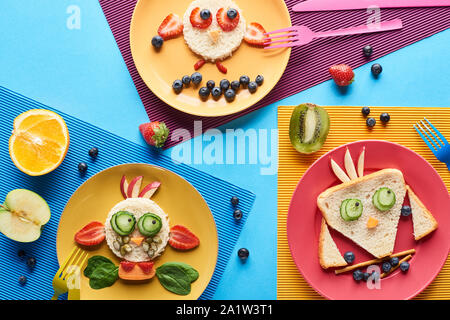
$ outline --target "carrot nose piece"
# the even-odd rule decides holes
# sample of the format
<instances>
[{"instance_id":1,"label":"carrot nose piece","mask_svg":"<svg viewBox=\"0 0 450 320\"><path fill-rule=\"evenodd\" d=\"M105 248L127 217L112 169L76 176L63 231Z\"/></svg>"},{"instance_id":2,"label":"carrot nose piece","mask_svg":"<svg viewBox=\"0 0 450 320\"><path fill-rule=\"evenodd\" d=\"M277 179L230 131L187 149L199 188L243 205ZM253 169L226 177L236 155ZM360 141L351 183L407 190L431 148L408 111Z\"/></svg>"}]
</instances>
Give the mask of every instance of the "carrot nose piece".
<instances>
[{"instance_id":1,"label":"carrot nose piece","mask_svg":"<svg viewBox=\"0 0 450 320\"><path fill-rule=\"evenodd\" d=\"M209 31L209 35L210 37L213 42L213 43L217 43L219 39L221 31L217 29Z\"/></svg>"},{"instance_id":2,"label":"carrot nose piece","mask_svg":"<svg viewBox=\"0 0 450 320\"><path fill-rule=\"evenodd\" d=\"M140 246L144 240L144 237L134 237L129 240L134 243L138 246Z\"/></svg>"}]
</instances>

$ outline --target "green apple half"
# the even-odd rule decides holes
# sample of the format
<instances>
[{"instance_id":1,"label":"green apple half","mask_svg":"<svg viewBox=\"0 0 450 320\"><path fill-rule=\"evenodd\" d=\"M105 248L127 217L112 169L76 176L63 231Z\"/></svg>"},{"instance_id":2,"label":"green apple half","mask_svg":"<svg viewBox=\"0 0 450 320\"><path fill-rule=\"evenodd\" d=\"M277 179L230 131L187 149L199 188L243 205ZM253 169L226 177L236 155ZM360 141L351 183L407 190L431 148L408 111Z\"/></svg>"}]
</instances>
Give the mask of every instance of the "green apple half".
<instances>
[{"instance_id":1,"label":"green apple half","mask_svg":"<svg viewBox=\"0 0 450 320\"><path fill-rule=\"evenodd\" d=\"M31 191L23 189L16 189L7 194L4 204L0 206L0 232L10 239L20 242L32 242L36 240L40 237L42 227L50 220L50 209L46 201L39 195Z\"/></svg>"}]
</instances>

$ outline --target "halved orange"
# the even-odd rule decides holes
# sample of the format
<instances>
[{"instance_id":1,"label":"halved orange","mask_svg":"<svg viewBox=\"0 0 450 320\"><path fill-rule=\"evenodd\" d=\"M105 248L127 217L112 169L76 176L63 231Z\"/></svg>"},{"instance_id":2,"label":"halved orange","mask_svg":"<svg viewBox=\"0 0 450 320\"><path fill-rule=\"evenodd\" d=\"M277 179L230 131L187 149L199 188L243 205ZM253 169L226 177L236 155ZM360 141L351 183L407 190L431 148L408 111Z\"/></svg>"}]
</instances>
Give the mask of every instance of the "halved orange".
<instances>
[{"instance_id":1,"label":"halved orange","mask_svg":"<svg viewBox=\"0 0 450 320\"><path fill-rule=\"evenodd\" d=\"M52 111L41 109L34 109L21 114L14 120L13 131L9 141L9 150L11 158L18 169L31 176L37 176L46 174L56 169L62 162L69 148L69 133L65 122L62 117Z\"/></svg>"}]
</instances>

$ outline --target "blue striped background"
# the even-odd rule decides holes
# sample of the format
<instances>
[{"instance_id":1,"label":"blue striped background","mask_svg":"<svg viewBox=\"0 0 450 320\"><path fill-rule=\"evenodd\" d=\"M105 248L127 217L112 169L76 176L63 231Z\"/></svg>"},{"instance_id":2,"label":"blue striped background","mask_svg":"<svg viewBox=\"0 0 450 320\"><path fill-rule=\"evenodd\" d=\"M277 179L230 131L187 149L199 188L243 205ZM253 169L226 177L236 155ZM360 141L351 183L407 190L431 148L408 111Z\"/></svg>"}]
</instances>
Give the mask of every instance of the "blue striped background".
<instances>
[{"instance_id":1,"label":"blue striped background","mask_svg":"<svg viewBox=\"0 0 450 320\"><path fill-rule=\"evenodd\" d=\"M102 170L119 164L140 162L158 165L179 174L192 184L202 195L213 213L218 230L219 242L219 254L216 269L210 282L200 299L212 299L247 217L253 205L255 196L250 192L183 164L176 164L169 158L152 149L141 146L35 101L0 86L0 202L2 202L7 193L13 189L24 188L37 192L49 203L52 215L40 239L30 244L17 243L0 234L0 299L49 299L53 296L52 279L59 266L56 255L56 234L60 216L65 205L71 195L85 180ZM71 140L68 153L61 166L53 172L41 177L29 177L18 170L11 161L8 149L8 141L11 134L13 120L21 113L35 108L52 110L61 115L67 123ZM230 203L231 196L238 196L240 200L239 208L245 213L243 219L236 223L232 216L233 209ZM17 254L19 249L24 249L28 255L36 257L37 263L35 270L28 270L25 261L20 259ZM102 155L95 161L89 160L88 151L93 146L98 146ZM77 165L81 161L87 162L89 167L88 173L83 177L78 174ZM28 283L22 287L17 280L22 274L28 277Z\"/></svg>"}]
</instances>

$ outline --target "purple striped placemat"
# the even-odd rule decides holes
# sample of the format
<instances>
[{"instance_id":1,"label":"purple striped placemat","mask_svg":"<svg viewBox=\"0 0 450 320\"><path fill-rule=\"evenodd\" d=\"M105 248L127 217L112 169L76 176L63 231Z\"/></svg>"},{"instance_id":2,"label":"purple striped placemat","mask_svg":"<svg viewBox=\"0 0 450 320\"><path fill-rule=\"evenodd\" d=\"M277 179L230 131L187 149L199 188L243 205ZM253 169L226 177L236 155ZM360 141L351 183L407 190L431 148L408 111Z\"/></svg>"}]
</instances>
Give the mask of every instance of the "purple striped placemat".
<instances>
[{"instance_id":1,"label":"purple striped placemat","mask_svg":"<svg viewBox=\"0 0 450 320\"><path fill-rule=\"evenodd\" d=\"M402 18L404 27L400 30L364 35L319 39L308 45L294 48L285 73L275 88L262 100L252 107L242 112L229 116L213 118L196 117L186 114L168 106L149 90L139 75L133 61L130 49L129 36L130 22L137 0L99 0L101 6L143 103L149 118L153 120L164 121L172 131L178 128L184 128L190 131L193 137L193 121L202 120L203 130L217 127L239 117L316 85L329 79L328 68L335 63L346 63L355 68L369 62L362 54L362 48L369 43L375 49L371 59L376 59L446 29L450 27L450 7L432 8L381 9L381 17L382 21L398 18ZM290 9L300 0L285 0L290 12L293 25L306 25L314 31L322 31L365 24L370 15L364 10L325 12L295 13ZM179 142L169 140L165 147L171 147ZM261 0L254 0L256 5L261 5Z\"/></svg>"}]
</instances>

